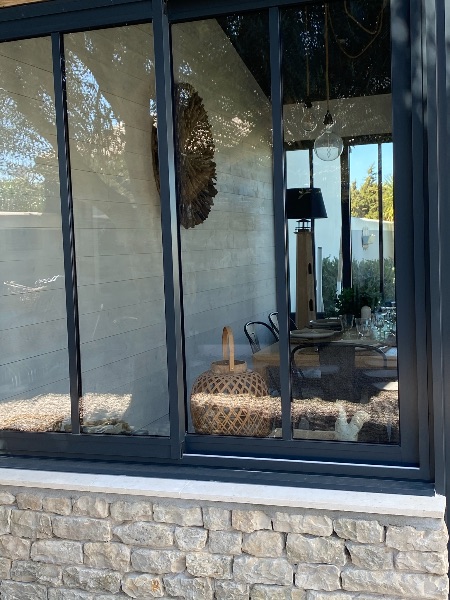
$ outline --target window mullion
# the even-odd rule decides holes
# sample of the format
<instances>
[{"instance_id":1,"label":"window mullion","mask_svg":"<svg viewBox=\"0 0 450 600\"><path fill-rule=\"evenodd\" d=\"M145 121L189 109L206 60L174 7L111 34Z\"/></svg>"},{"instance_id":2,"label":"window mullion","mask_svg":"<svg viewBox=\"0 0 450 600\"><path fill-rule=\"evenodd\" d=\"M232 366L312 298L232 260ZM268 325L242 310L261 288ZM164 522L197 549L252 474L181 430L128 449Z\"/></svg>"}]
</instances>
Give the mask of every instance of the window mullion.
<instances>
[{"instance_id":1,"label":"window mullion","mask_svg":"<svg viewBox=\"0 0 450 600\"><path fill-rule=\"evenodd\" d=\"M68 341L72 434L80 434L80 400L82 393L80 347L78 305L75 243L74 228L73 204L70 155L67 105L65 59L63 35L59 33L52 33L53 70L54 78L55 103L61 207L62 230L64 262Z\"/></svg>"},{"instance_id":2,"label":"window mullion","mask_svg":"<svg viewBox=\"0 0 450 600\"><path fill-rule=\"evenodd\" d=\"M180 276L180 248L177 217L173 111L171 63L170 28L166 12L166 3L162 0L156 0L153 5L154 17L153 26L154 32L155 75L158 133L158 144L163 252L163 261L165 289L166 333L167 346L168 380L170 411L170 427L172 446L172 458L180 458L180 448L184 441L185 429L185 417L184 400L185 396L182 335L182 306Z\"/></svg>"}]
</instances>

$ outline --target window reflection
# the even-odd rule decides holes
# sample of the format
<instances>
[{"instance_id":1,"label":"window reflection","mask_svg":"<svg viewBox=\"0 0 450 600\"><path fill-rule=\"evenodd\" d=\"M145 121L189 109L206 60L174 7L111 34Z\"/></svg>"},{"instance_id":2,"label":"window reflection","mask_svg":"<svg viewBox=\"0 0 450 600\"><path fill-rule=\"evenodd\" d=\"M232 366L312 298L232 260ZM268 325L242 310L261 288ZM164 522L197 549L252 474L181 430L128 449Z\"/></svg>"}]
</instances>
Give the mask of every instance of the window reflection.
<instances>
[{"instance_id":1,"label":"window reflection","mask_svg":"<svg viewBox=\"0 0 450 600\"><path fill-rule=\"evenodd\" d=\"M291 269L291 301L298 328L291 336L293 400L292 398L293 439L313 439L386 443L399 443L398 414L398 396L393 221L393 191L392 148L389 4L364 2L351 6L344 1L327 4L305 5L283 11L283 54L285 141L288 152L287 171L288 188L312 188L320 190L326 208L327 218L311 219L305 227L311 231L295 233L289 221ZM329 129L343 141L343 153L332 161L316 155L317 141ZM314 308L303 311L305 300Z\"/></svg>"},{"instance_id":2,"label":"window reflection","mask_svg":"<svg viewBox=\"0 0 450 600\"><path fill-rule=\"evenodd\" d=\"M71 34L65 37L69 119L76 242L83 395L81 403L82 432L92 434L169 435L168 403L160 203L152 168L151 133L155 115L152 26L144 25Z\"/></svg>"},{"instance_id":3,"label":"window reflection","mask_svg":"<svg viewBox=\"0 0 450 600\"><path fill-rule=\"evenodd\" d=\"M0 273L2 304L0 315L0 428L29 431L63 431L70 418L68 359L58 170L51 53L51 41L47 38L1 44L0 52L0 68L3 76L0 85L0 243L1 252Z\"/></svg>"}]
</instances>

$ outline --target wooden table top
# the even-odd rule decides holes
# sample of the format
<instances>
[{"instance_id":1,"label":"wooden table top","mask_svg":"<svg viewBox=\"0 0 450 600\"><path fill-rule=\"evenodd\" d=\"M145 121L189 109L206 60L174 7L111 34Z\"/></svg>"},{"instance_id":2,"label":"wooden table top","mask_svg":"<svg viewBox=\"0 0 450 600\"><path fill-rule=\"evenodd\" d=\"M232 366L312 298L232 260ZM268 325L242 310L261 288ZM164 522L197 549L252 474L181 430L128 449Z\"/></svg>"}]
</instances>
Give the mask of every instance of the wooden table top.
<instances>
[{"instance_id":1,"label":"wooden table top","mask_svg":"<svg viewBox=\"0 0 450 600\"><path fill-rule=\"evenodd\" d=\"M397 369L397 351L396 347L387 347L380 343L370 339L365 340L357 339L337 339L327 340L321 339L316 341L310 340L294 340L290 339L291 350L298 345L304 348L295 354L295 361L298 366L319 366L319 357L316 349L317 345L326 343L333 344L353 344L358 348L355 353L355 366L358 368L380 368ZM279 347L279 341L268 346L253 354L252 358L254 368L259 369L269 366L279 366L280 362ZM385 357L380 353L370 350L371 347L381 349ZM363 348L367 345L367 351Z\"/></svg>"}]
</instances>

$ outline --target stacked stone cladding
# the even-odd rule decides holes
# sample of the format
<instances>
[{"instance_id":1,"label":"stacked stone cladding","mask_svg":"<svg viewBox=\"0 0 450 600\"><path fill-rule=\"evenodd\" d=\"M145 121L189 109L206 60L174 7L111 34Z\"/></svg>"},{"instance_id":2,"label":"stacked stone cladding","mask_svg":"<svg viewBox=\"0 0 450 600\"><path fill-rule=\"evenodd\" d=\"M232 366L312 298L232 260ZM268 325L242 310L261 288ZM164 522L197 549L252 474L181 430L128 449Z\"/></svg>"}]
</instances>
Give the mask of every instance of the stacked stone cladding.
<instances>
[{"instance_id":1,"label":"stacked stone cladding","mask_svg":"<svg viewBox=\"0 0 450 600\"><path fill-rule=\"evenodd\" d=\"M448 597L447 535L444 523L441 519L396 517L387 515L338 513L278 507L175 500L43 490L5 489L0 494L0 592L2 600L116 600L122 598L209 600L393 600L407 599L443 600Z\"/></svg>"}]
</instances>

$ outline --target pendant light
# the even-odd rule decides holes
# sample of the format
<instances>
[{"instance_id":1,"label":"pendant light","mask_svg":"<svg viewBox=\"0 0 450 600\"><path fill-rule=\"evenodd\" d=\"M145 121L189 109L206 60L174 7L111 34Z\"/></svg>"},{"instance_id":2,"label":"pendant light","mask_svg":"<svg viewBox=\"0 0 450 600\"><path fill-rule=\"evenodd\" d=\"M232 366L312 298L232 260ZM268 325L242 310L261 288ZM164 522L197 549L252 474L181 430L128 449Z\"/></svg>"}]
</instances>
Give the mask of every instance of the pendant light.
<instances>
[{"instance_id":1,"label":"pendant light","mask_svg":"<svg viewBox=\"0 0 450 600\"><path fill-rule=\"evenodd\" d=\"M329 109L330 90L329 87L329 59L328 36L328 6L326 3L325 8L325 24L324 28L325 46L325 57L326 61L325 68L326 92L327 110L324 119L325 131L315 140L314 147L314 151L317 157L324 161L332 161L336 159L342 154L343 148L343 141L341 137L332 131L334 121Z\"/></svg>"}]
</instances>

